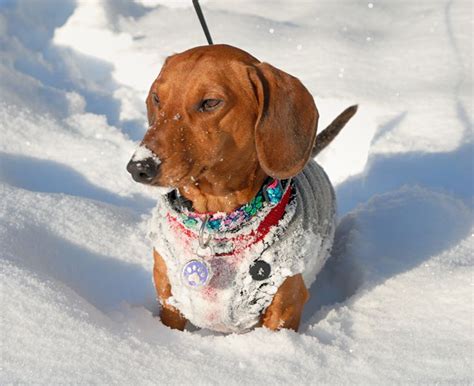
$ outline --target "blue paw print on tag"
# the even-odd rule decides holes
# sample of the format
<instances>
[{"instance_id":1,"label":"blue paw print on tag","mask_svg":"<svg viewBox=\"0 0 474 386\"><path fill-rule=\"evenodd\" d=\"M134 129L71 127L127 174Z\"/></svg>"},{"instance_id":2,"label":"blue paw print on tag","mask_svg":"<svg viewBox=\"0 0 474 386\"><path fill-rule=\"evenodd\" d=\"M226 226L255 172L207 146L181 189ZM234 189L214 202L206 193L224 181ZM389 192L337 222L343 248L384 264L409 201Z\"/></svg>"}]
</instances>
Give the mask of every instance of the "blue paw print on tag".
<instances>
[{"instance_id":1,"label":"blue paw print on tag","mask_svg":"<svg viewBox=\"0 0 474 386\"><path fill-rule=\"evenodd\" d=\"M210 278L210 270L208 265L204 261L196 260L191 260L184 265L182 269L182 276L184 281L187 286L194 288L198 288L203 286L207 283Z\"/></svg>"}]
</instances>

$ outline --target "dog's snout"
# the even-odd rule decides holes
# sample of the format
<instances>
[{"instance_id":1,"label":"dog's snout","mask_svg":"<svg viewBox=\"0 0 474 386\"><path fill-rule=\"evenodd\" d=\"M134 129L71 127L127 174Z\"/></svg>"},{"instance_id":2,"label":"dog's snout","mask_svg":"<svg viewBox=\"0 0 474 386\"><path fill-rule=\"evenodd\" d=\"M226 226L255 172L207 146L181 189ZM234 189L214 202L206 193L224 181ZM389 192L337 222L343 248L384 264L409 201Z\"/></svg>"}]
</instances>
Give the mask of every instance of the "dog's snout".
<instances>
[{"instance_id":1,"label":"dog's snout","mask_svg":"<svg viewBox=\"0 0 474 386\"><path fill-rule=\"evenodd\" d=\"M140 160L131 160L127 165L127 171L131 174L133 179L138 182L146 184L152 183L151 182L158 173L159 165L151 158L147 158Z\"/></svg>"}]
</instances>

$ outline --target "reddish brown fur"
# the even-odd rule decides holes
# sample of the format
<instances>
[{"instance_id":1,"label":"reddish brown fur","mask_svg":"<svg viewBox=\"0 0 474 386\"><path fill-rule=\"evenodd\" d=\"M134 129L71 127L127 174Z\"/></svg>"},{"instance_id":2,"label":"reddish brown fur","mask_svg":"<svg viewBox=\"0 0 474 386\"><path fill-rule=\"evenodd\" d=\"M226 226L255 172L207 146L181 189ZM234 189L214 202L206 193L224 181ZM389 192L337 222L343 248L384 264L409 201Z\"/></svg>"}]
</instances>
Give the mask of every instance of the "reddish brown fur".
<instances>
[{"instance_id":1,"label":"reddish brown fur","mask_svg":"<svg viewBox=\"0 0 474 386\"><path fill-rule=\"evenodd\" d=\"M261 63L251 55L239 49L225 45L214 45L194 48L168 58L157 79L153 83L146 101L150 128L145 135L142 143L156 154L162 162L159 173L151 185L170 186L179 189L180 193L191 201L195 210L202 212L211 211L229 212L253 198L268 175L277 178L286 178L299 174L310 157L315 142L318 114L312 96L297 79L265 63ZM297 330L302 309L309 295L300 274L287 279L278 291L262 318L263 325L271 329L290 328ZM163 323L173 328L183 329L186 321L174 307L167 305L166 300L171 296L172 290L166 272L166 265L156 250L154 276L157 293L163 304L161 316ZM199 111L200 103L206 99L219 99L224 102L214 111ZM159 96L159 103L154 103L154 95Z\"/></svg>"},{"instance_id":2,"label":"reddish brown fur","mask_svg":"<svg viewBox=\"0 0 474 386\"><path fill-rule=\"evenodd\" d=\"M297 174L305 164L313 146L316 129L317 113L311 96L297 79L271 67L239 49L224 45L214 45L195 48L168 58L158 77L152 85L147 100L148 115L150 127L143 140L143 144L157 154L162 161L159 177L153 183L158 185L178 187L181 194L191 200L196 211L230 211L247 202L256 194L268 174L281 177ZM214 112L199 112L198 108L201 101L210 98L224 100L223 106ZM294 125L296 137L293 141L284 132ZM285 103L276 100L291 97L301 103ZM160 106L153 104L153 92L160 98ZM279 90L271 88L280 84L283 88ZM291 114L291 106L295 107L297 113ZM286 162L288 157L297 164ZM300 146L305 147L303 152L298 152ZM293 85L294 91L288 90ZM300 123L306 118L308 122Z\"/></svg>"}]
</instances>

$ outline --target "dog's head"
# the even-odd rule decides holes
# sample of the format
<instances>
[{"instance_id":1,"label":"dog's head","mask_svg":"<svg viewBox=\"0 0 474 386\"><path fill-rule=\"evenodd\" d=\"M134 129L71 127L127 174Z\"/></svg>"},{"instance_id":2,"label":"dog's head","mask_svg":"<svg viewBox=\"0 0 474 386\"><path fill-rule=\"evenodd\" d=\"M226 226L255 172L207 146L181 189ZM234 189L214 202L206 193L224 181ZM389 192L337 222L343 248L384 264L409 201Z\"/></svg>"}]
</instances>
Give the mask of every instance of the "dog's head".
<instances>
[{"instance_id":1,"label":"dog's head","mask_svg":"<svg viewBox=\"0 0 474 386\"><path fill-rule=\"evenodd\" d=\"M180 188L190 185L209 183L222 194L243 189L248 180L261 173L280 179L292 177L301 171L310 157L316 134L318 113L311 95L298 79L266 63L262 63L249 54L237 48L225 45L214 45L194 48L167 58L159 75L152 85L146 101L149 127L138 150L127 167L136 181L157 186Z\"/></svg>"}]
</instances>

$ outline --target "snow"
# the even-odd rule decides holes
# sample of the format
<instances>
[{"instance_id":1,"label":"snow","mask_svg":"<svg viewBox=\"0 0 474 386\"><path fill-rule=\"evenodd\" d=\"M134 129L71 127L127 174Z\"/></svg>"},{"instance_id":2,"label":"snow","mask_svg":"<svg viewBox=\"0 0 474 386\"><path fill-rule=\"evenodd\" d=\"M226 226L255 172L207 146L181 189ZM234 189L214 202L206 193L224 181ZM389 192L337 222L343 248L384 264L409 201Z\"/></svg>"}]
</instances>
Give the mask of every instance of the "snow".
<instances>
[{"instance_id":1,"label":"snow","mask_svg":"<svg viewBox=\"0 0 474 386\"><path fill-rule=\"evenodd\" d=\"M200 229L204 222L211 221L216 217L201 219L193 217L197 222L196 226L186 228L183 223L182 214L174 209L168 198L163 197L155 209L150 224L150 237L155 248L160 254L167 267L167 275L172 288L172 295L165 302L175 307L195 326L221 332L244 332L258 324L261 314L270 304L277 290L287 277L300 274L308 287L312 284L328 258L334 237L336 225L336 213L334 192L326 174L315 162L311 162L300 174L292 180L294 184L286 186L283 196L290 194L289 189L296 191L297 195L286 206L284 216L260 239L258 229L276 206L265 203L255 215L237 227L221 224L219 233L211 232L203 237L206 246L202 246ZM249 268L257 260L269 266L272 274L257 281L249 273ZM201 283L209 280L209 284L201 287ZM197 271L199 267L204 268L201 273Z\"/></svg>"},{"instance_id":2,"label":"snow","mask_svg":"<svg viewBox=\"0 0 474 386\"><path fill-rule=\"evenodd\" d=\"M206 42L190 1L31 1L12 0L0 2L0 167L1 383L68 384L72 383L169 384L316 384L473 384L473 207L472 78L472 5L466 0L407 2L349 0L342 2L269 1L201 1L214 41L233 44L300 78L315 97L322 129L349 104L359 103L359 111L337 139L319 158L335 185L340 217L333 253L314 284L299 333L258 329L245 334L224 335L204 330L179 332L166 329L154 316L158 311L152 280L152 259L147 224L159 193L133 182L125 168L147 128L144 99L166 56Z\"/></svg>"},{"instance_id":3,"label":"snow","mask_svg":"<svg viewBox=\"0 0 474 386\"><path fill-rule=\"evenodd\" d=\"M139 146L138 146L131 159L134 161L142 161L146 159L151 158L155 161L158 166L161 162L158 156L157 156L149 149L142 145L141 145Z\"/></svg>"}]
</instances>

